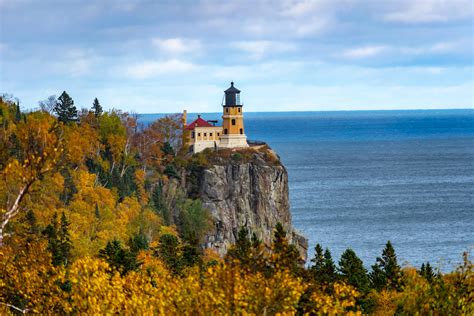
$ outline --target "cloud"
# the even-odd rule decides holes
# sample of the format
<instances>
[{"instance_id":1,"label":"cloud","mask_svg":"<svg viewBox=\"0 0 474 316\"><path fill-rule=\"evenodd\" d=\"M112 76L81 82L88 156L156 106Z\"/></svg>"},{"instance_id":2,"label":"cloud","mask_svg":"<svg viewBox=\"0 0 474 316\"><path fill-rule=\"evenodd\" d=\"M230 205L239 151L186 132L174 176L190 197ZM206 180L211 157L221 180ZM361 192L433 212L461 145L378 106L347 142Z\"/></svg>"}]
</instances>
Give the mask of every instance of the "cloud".
<instances>
[{"instance_id":1,"label":"cloud","mask_svg":"<svg viewBox=\"0 0 474 316\"><path fill-rule=\"evenodd\" d=\"M255 59L259 59L268 54L275 53L279 53L293 51L296 49L296 46L293 44L285 42L271 41L267 41L263 40L264 41L239 41L231 43L231 47L234 47L243 51L250 54L250 58L251 57Z\"/></svg>"},{"instance_id":2,"label":"cloud","mask_svg":"<svg viewBox=\"0 0 474 316\"><path fill-rule=\"evenodd\" d=\"M342 52L341 56L345 58L351 59L355 59L373 57L382 53L383 52L387 50L387 47L382 45L378 45L380 46L367 46L349 49Z\"/></svg>"},{"instance_id":3,"label":"cloud","mask_svg":"<svg viewBox=\"0 0 474 316\"><path fill-rule=\"evenodd\" d=\"M396 8L391 12L384 14L383 20L391 22L410 23L427 23L446 22L464 19L471 17L473 14L473 5L472 0L452 0L448 1L444 0L431 0L413 1L405 1L400 4L400 8Z\"/></svg>"},{"instance_id":4,"label":"cloud","mask_svg":"<svg viewBox=\"0 0 474 316\"><path fill-rule=\"evenodd\" d=\"M191 52L199 52L202 48L200 40L181 38L169 38L165 39L159 38L152 39L152 44L159 50L168 54L174 55L186 53Z\"/></svg>"},{"instance_id":5,"label":"cloud","mask_svg":"<svg viewBox=\"0 0 474 316\"><path fill-rule=\"evenodd\" d=\"M176 59L170 59L172 60L160 61L145 61L128 67L126 73L131 77L135 79L145 79L154 77L166 74L179 74L191 72L199 67L194 64L189 62Z\"/></svg>"}]
</instances>

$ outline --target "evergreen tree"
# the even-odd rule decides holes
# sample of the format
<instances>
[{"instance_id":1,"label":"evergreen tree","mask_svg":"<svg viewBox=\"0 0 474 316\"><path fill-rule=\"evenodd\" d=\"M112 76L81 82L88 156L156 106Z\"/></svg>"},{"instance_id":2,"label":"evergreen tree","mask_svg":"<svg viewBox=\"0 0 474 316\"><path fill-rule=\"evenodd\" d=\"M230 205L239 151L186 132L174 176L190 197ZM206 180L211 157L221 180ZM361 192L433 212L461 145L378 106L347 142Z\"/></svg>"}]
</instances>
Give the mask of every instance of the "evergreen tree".
<instances>
[{"instance_id":1,"label":"evergreen tree","mask_svg":"<svg viewBox=\"0 0 474 316\"><path fill-rule=\"evenodd\" d=\"M164 224L168 226L172 224L172 221L170 213L165 203L163 196L163 185L159 182L155 187L152 193L151 199L151 203L153 208L157 214L161 216L163 218Z\"/></svg>"},{"instance_id":2,"label":"evergreen tree","mask_svg":"<svg viewBox=\"0 0 474 316\"><path fill-rule=\"evenodd\" d=\"M145 233L144 234L141 228L139 232L134 234L129 240L129 247L131 252L136 254L141 250L147 250L149 247L149 242L147 237Z\"/></svg>"},{"instance_id":3,"label":"evergreen tree","mask_svg":"<svg viewBox=\"0 0 474 316\"><path fill-rule=\"evenodd\" d=\"M179 251L180 244L178 238L171 234L164 234L160 237L158 246L155 251L155 255L161 259L167 266L168 268L176 274L179 274L181 271L181 263Z\"/></svg>"},{"instance_id":4,"label":"evergreen tree","mask_svg":"<svg viewBox=\"0 0 474 316\"><path fill-rule=\"evenodd\" d=\"M347 249L341 256L339 263L339 271L343 280L348 284L353 286L363 293L367 293L369 286L369 280L367 275L367 271L363 265L362 261L356 254L352 249Z\"/></svg>"},{"instance_id":5,"label":"evergreen tree","mask_svg":"<svg viewBox=\"0 0 474 316\"><path fill-rule=\"evenodd\" d=\"M124 275L130 271L134 271L138 269L141 264L137 259L135 254L123 247L120 241L116 239L109 241L104 249L99 250L99 256L107 261L111 266L119 271L121 275Z\"/></svg>"},{"instance_id":6,"label":"evergreen tree","mask_svg":"<svg viewBox=\"0 0 474 316\"><path fill-rule=\"evenodd\" d=\"M21 110L19 104L19 102L17 102L16 105L15 117L15 121L17 122L21 121L22 115Z\"/></svg>"},{"instance_id":7,"label":"evergreen tree","mask_svg":"<svg viewBox=\"0 0 474 316\"><path fill-rule=\"evenodd\" d=\"M66 123L73 122L77 121L78 116L77 109L74 105L74 102L72 98L64 91L60 96L54 108L54 112L57 114L59 122L60 121Z\"/></svg>"},{"instance_id":8,"label":"evergreen tree","mask_svg":"<svg viewBox=\"0 0 474 316\"><path fill-rule=\"evenodd\" d=\"M273 259L273 267L279 269L283 268L288 269L295 274L299 273L301 269L300 264L300 255L298 251L294 245L290 245L286 237L286 232L280 222L276 224L273 242L272 246L272 250L274 254Z\"/></svg>"},{"instance_id":9,"label":"evergreen tree","mask_svg":"<svg viewBox=\"0 0 474 316\"><path fill-rule=\"evenodd\" d=\"M431 284L436 276L429 262L427 262L425 266L424 262L421 266L420 273L420 275L423 277Z\"/></svg>"},{"instance_id":10,"label":"evergreen tree","mask_svg":"<svg viewBox=\"0 0 474 316\"><path fill-rule=\"evenodd\" d=\"M92 110L93 110L95 117L99 117L103 112L102 106L100 104L97 98L95 98L93 102Z\"/></svg>"},{"instance_id":11,"label":"evergreen tree","mask_svg":"<svg viewBox=\"0 0 474 316\"><path fill-rule=\"evenodd\" d=\"M52 255L52 264L56 266L62 265L67 266L69 260L71 255L71 251L72 245L70 238L69 231L69 223L63 211L60 223L58 219L57 213L54 214L52 221L45 229L43 232L47 237L48 241L48 249Z\"/></svg>"},{"instance_id":12,"label":"evergreen tree","mask_svg":"<svg viewBox=\"0 0 474 316\"><path fill-rule=\"evenodd\" d=\"M376 257L376 264L372 266L372 271L369 275L372 287L378 290L387 287L393 289L400 289L401 283L401 267L398 265L396 256L395 251L390 241L388 241L382 253L382 257Z\"/></svg>"},{"instance_id":13,"label":"evergreen tree","mask_svg":"<svg viewBox=\"0 0 474 316\"><path fill-rule=\"evenodd\" d=\"M322 247L319 243L315 247L315 257L310 261L314 263L313 264L310 269L312 277L316 282L327 284L331 283L336 280L337 276L336 271L336 267L331 255L330 251L326 248L324 252Z\"/></svg>"},{"instance_id":14,"label":"evergreen tree","mask_svg":"<svg viewBox=\"0 0 474 316\"><path fill-rule=\"evenodd\" d=\"M252 244L248 237L248 232L246 228L243 227L239 230L236 242L228 251L226 255L227 259L235 259L239 261L242 265L247 266L249 265L251 252Z\"/></svg>"},{"instance_id":15,"label":"evergreen tree","mask_svg":"<svg viewBox=\"0 0 474 316\"><path fill-rule=\"evenodd\" d=\"M161 148L164 155L168 155L175 156L175 152L173 148L170 144L169 142L165 142Z\"/></svg>"}]
</instances>

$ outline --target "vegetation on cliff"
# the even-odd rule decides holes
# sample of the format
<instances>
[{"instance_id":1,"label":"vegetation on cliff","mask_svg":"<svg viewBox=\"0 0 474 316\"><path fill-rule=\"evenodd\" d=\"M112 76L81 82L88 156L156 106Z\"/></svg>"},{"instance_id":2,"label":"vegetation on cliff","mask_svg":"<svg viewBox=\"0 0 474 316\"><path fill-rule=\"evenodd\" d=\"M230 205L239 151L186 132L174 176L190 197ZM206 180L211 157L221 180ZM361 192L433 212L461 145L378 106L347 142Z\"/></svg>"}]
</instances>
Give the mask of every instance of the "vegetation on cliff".
<instances>
[{"instance_id":1,"label":"vegetation on cliff","mask_svg":"<svg viewBox=\"0 0 474 316\"><path fill-rule=\"evenodd\" d=\"M105 313L144 314L232 314L236 313L267 314L359 314L363 312L386 314L401 313L408 314L438 312L442 314L473 314L473 284L472 263L465 256L463 265L450 274L439 274L428 263L419 270L399 267L393 247L389 242L369 273L353 250L347 249L336 266L329 250L318 245L310 268L302 267L299 252L289 243L282 225L275 226L273 244L266 245L244 229L239 232L237 241L224 258L201 247L204 236L213 224L209 212L202 206L199 196L188 196L180 182L194 170L230 158L237 164L249 159L251 151L208 153L188 157L183 141L180 117L175 115L164 117L147 126L140 126L136 116L118 111L104 112L98 100L94 100L91 110L77 110L71 97L65 91L58 99L52 97L41 103L41 111L22 113L18 104L2 97L0 101L0 313L85 314ZM269 154L268 160L278 164L278 159Z\"/></svg>"}]
</instances>

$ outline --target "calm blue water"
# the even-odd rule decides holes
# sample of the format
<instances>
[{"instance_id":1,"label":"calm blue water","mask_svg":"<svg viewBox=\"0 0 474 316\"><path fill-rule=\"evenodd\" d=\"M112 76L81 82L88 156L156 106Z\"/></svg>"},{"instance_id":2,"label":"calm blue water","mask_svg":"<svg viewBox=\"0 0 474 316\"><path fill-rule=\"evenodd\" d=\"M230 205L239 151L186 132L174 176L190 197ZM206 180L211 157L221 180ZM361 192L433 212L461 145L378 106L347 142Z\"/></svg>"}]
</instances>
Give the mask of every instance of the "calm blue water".
<instances>
[{"instance_id":1,"label":"calm blue water","mask_svg":"<svg viewBox=\"0 0 474 316\"><path fill-rule=\"evenodd\" d=\"M279 154L289 173L291 210L295 227L309 238L310 252L312 258L314 246L317 242L330 249L336 262L347 247L352 247L368 267L374 263L376 257L380 255L386 241L391 240L395 247L400 262L418 266L427 260L444 271L452 269L461 259L461 253L474 247L474 110L432 110L426 111L382 111L245 113L246 133L249 139L266 141ZM220 114L205 114L206 119L217 119ZM142 119L147 122L157 116L145 115Z\"/></svg>"}]
</instances>

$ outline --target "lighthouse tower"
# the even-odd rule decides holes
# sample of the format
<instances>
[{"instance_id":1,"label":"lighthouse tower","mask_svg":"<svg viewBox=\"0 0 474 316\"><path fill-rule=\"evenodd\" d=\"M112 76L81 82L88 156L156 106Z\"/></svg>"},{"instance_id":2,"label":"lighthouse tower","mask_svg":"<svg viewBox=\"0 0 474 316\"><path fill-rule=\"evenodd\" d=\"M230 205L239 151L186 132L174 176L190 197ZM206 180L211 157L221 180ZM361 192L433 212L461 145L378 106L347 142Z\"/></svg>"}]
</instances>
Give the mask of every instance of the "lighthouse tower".
<instances>
[{"instance_id":1,"label":"lighthouse tower","mask_svg":"<svg viewBox=\"0 0 474 316\"><path fill-rule=\"evenodd\" d=\"M243 106L240 101L240 90L234 87L234 83L232 81L230 86L225 92L225 96L223 105L223 115L222 117L223 121L222 134L220 137L219 147L225 148L248 147L247 140L244 129L243 118Z\"/></svg>"}]
</instances>

